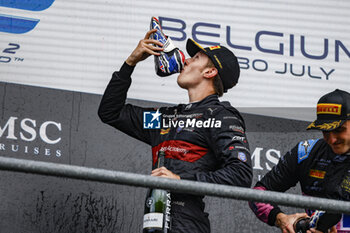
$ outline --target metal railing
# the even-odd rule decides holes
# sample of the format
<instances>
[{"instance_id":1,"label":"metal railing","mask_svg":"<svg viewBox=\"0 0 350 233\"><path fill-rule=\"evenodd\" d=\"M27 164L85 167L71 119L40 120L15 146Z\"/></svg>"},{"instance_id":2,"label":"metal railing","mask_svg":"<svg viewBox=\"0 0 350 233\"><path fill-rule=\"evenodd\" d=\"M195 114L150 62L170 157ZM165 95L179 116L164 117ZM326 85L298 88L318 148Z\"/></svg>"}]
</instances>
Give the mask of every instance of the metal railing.
<instances>
[{"instance_id":1,"label":"metal railing","mask_svg":"<svg viewBox=\"0 0 350 233\"><path fill-rule=\"evenodd\" d=\"M115 171L77 166L45 162L34 161L4 157L0 157L0 169L4 170L22 172L45 175L101 182L126 185L163 189L185 193L199 195L204 195L250 201L264 202L288 206L322 210L340 213L350 214L350 202L291 194L268 191L254 190L254 189L231 186L184 180L179 180L156 177L145 175L125 172Z\"/></svg>"}]
</instances>

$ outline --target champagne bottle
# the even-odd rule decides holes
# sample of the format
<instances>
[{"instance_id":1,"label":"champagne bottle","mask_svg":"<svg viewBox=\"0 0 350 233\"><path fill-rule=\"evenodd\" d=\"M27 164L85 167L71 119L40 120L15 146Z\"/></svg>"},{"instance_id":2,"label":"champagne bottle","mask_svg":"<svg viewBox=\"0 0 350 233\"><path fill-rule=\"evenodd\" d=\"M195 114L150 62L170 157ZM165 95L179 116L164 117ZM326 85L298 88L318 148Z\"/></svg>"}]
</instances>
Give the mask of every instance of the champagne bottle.
<instances>
[{"instance_id":1,"label":"champagne bottle","mask_svg":"<svg viewBox=\"0 0 350 233\"><path fill-rule=\"evenodd\" d=\"M330 213L323 211L316 210L311 216L312 217L302 217L297 219L293 225L294 227L294 231L297 233L306 233L310 228L314 228L319 231L324 232L328 232L328 231L331 227L335 225L341 220L342 214L336 213Z\"/></svg>"},{"instance_id":2,"label":"champagne bottle","mask_svg":"<svg viewBox=\"0 0 350 233\"><path fill-rule=\"evenodd\" d=\"M299 218L294 222L293 227L295 232L298 233L306 233L306 231L310 229L310 217L301 217Z\"/></svg>"},{"instance_id":3,"label":"champagne bottle","mask_svg":"<svg viewBox=\"0 0 350 233\"><path fill-rule=\"evenodd\" d=\"M157 189L150 189L147 194L145 205L143 227L143 233L169 233L170 227L170 215L171 201L170 192L165 190ZM164 166L164 161L165 155L164 151L158 151L158 159L157 168Z\"/></svg>"}]
</instances>

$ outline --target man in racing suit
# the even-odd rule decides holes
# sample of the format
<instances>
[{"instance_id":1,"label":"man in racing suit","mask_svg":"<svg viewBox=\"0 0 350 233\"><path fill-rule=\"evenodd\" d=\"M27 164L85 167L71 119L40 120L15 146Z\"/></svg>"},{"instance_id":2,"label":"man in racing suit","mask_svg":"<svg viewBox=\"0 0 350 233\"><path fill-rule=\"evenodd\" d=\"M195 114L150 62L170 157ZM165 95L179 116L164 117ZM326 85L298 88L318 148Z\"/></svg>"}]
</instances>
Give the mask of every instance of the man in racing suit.
<instances>
[{"instance_id":1,"label":"man in racing suit","mask_svg":"<svg viewBox=\"0 0 350 233\"><path fill-rule=\"evenodd\" d=\"M302 193L311 196L329 198L350 201L350 93L338 89L321 97L317 105L317 120L310 124L307 129L315 129L322 130L323 134L323 139L309 140L301 141L281 158L278 164L259 181L254 188L260 190L267 190L283 192L294 186L300 181ZM278 206L274 206L266 203L259 203L249 202L250 206L253 211L260 220L272 226L276 226L280 227L283 233L294 233L293 224L297 219L303 216L308 216L304 213L299 213L290 215L284 214ZM338 232L350 232L350 216L344 215L342 219L337 226ZM316 229L312 229L307 232L321 232ZM331 232L337 232L333 226ZM310 216L312 211L306 210Z\"/></svg>"},{"instance_id":2,"label":"man in racing suit","mask_svg":"<svg viewBox=\"0 0 350 233\"><path fill-rule=\"evenodd\" d=\"M150 30L122 66L118 72L114 72L103 96L98 112L102 121L131 136L152 146L153 168L152 175L164 177L239 186L251 187L252 172L249 147L245 133L245 125L240 113L227 102L219 102L218 95L223 94L214 90L212 79L219 73L221 78L224 91L237 84L239 73L239 68L237 60L233 53L224 47L218 46L211 48L203 48L189 38L187 42L187 50L191 58L186 59L184 68L178 78L178 85L188 91L190 104L180 104L174 107L144 108L125 103L127 92L131 83L131 75L137 63L150 55L158 55L162 45L157 40L149 39L150 34L155 30ZM204 212L204 206L203 197L178 193L172 193L171 216L172 220L171 233L210 233L210 226L207 213ZM144 129L144 113L152 113L154 118L163 119L161 129ZM155 170L158 151L165 151L165 166ZM216 60L212 60L215 54Z\"/></svg>"}]
</instances>

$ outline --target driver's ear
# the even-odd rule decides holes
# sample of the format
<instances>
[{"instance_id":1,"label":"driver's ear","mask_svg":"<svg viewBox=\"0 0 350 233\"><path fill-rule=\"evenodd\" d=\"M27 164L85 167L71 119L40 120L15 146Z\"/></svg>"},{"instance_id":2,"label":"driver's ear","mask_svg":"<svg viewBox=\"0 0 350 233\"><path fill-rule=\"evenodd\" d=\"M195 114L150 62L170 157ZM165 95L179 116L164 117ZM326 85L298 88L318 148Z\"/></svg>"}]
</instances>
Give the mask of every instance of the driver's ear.
<instances>
[{"instance_id":1,"label":"driver's ear","mask_svg":"<svg viewBox=\"0 0 350 233\"><path fill-rule=\"evenodd\" d=\"M203 72L204 72L204 77L207 78L213 78L218 74L218 70L214 67L209 67L205 68Z\"/></svg>"}]
</instances>

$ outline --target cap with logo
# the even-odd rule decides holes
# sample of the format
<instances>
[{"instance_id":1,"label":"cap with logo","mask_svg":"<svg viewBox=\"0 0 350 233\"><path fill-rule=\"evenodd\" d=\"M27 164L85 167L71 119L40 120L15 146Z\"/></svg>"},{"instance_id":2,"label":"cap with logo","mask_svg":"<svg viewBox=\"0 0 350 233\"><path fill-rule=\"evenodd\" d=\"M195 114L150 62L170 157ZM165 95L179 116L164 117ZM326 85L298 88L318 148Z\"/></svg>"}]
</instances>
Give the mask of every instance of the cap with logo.
<instances>
[{"instance_id":1,"label":"cap with logo","mask_svg":"<svg viewBox=\"0 0 350 233\"><path fill-rule=\"evenodd\" d=\"M320 98L317 105L317 119L308 126L306 130L314 129L326 131L330 131L335 129L339 127L344 124L344 122L350 119L350 95L348 92L338 89L325 95Z\"/></svg>"},{"instance_id":2,"label":"cap with logo","mask_svg":"<svg viewBox=\"0 0 350 233\"><path fill-rule=\"evenodd\" d=\"M217 46L208 47L204 48L192 39L187 39L186 49L189 55L192 57L198 52L201 51L209 57L218 71L220 77L223 84L224 90L225 92L229 89L236 85L238 81L240 73L240 68L236 56L228 49L226 47L217 45Z\"/></svg>"}]
</instances>

